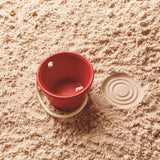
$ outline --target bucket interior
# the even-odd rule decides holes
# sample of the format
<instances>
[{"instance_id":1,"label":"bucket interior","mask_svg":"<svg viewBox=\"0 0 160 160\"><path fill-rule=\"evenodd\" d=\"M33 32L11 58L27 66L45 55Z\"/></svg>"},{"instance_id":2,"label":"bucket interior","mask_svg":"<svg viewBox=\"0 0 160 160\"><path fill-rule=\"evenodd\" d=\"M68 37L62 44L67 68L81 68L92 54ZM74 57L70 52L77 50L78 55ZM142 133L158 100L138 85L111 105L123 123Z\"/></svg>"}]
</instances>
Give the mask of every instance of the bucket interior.
<instances>
[{"instance_id":1,"label":"bucket interior","mask_svg":"<svg viewBox=\"0 0 160 160\"><path fill-rule=\"evenodd\" d=\"M73 55L69 53L65 53L61 54L57 54L50 57L42 63L42 64L39 69L38 77L41 84L45 89L54 94L60 96L69 96L74 95L79 92L81 91L75 89L78 87L82 89L79 90L83 90L87 88L91 82L93 77L92 69L90 65L86 59L82 57L77 55L78 54ZM49 68L48 65L49 62L53 62L53 67Z\"/></svg>"}]
</instances>

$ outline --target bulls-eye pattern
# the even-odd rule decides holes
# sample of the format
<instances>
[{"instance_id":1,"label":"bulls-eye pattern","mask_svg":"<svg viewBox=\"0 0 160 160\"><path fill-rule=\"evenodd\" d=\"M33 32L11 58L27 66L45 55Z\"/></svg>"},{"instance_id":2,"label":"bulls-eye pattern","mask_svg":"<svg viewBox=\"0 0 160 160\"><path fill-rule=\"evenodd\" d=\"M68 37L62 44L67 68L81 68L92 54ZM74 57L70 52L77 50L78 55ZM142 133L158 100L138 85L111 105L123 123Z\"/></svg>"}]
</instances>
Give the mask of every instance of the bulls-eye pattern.
<instances>
[{"instance_id":1,"label":"bulls-eye pattern","mask_svg":"<svg viewBox=\"0 0 160 160\"><path fill-rule=\"evenodd\" d=\"M139 84L139 83L133 80L132 77L129 76L124 74L117 74L119 75L114 75L107 78L105 80L102 86L102 89L105 96L110 103L117 106L122 107L127 107L137 105L141 100L143 96L143 94L142 90L143 90Z\"/></svg>"}]
</instances>

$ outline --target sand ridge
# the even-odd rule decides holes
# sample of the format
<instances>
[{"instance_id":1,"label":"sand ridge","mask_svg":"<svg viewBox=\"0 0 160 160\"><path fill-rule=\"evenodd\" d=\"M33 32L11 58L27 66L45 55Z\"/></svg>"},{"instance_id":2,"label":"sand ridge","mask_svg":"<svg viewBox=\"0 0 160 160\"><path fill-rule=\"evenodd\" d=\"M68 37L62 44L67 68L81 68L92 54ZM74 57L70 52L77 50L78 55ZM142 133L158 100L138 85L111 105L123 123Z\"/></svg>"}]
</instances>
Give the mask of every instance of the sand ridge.
<instances>
[{"instance_id":1,"label":"sand ridge","mask_svg":"<svg viewBox=\"0 0 160 160\"><path fill-rule=\"evenodd\" d=\"M68 159L79 160L83 159L90 160L94 159L99 160L118 160L116 159L128 160L132 159L139 160L160 159L160 88L160 33L159 29L160 23L160 0L141 1L137 0L105 1L84 0L70 1L63 0L53 1L32 0L18 1L4 0L0 2L0 100L0 160L11 159L17 160L24 159ZM86 57L93 65L95 73L95 78L89 95L90 99L88 106L81 114L67 120L56 119L49 116L38 103L35 92L35 76L37 68L42 61L51 54L62 51L69 51L76 52ZM107 74L111 76L118 73L126 74L141 82L141 84L145 89L144 96L140 103L134 107L122 109L109 103L102 92L101 88Z\"/></svg>"},{"instance_id":2,"label":"sand ridge","mask_svg":"<svg viewBox=\"0 0 160 160\"><path fill-rule=\"evenodd\" d=\"M128 76L129 75L123 74L114 74L114 75L107 77L105 81L103 83L102 88L102 92L104 92L104 94L107 100L111 102L111 104L118 106L116 107L121 107L125 109L128 107L133 107L137 105L142 100L144 92L146 91L139 83L138 81L133 81L133 78Z\"/></svg>"}]
</instances>

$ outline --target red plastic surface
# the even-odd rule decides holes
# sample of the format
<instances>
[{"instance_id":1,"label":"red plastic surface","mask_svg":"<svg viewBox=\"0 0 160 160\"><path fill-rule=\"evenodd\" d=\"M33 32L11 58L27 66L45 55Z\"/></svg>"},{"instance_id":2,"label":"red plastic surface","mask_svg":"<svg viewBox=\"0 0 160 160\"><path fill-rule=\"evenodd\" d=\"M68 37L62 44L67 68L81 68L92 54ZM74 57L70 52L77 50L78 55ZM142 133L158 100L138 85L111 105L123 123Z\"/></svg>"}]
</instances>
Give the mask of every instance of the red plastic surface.
<instances>
[{"instance_id":1,"label":"red plastic surface","mask_svg":"<svg viewBox=\"0 0 160 160\"><path fill-rule=\"evenodd\" d=\"M94 74L92 66L87 59L80 55L76 53L68 52L62 52L54 54L43 61L39 67L37 73L37 80L38 84L53 105L54 106L60 109L67 110L73 109L77 107L82 103L84 99L84 95L89 89L92 83ZM75 90L76 88L82 86L83 86L83 89L77 92ZM53 67L49 68L48 65L49 62L53 62Z\"/></svg>"},{"instance_id":2,"label":"red plastic surface","mask_svg":"<svg viewBox=\"0 0 160 160\"><path fill-rule=\"evenodd\" d=\"M53 89L52 93L63 96L67 96L74 95L77 93L75 89L76 88L82 86L80 83L75 81L64 79L65 80L58 82L60 83L57 83Z\"/></svg>"}]
</instances>

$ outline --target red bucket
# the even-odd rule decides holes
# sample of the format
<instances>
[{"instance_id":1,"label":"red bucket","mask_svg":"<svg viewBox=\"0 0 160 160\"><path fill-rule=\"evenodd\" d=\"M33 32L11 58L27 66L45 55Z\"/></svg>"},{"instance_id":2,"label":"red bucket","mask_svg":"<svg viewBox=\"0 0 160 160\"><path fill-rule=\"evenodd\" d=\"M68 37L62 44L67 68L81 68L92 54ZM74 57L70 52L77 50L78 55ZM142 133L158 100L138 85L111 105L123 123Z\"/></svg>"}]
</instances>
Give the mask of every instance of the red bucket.
<instances>
[{"instance_id":1,"label":"red bucket","mask_svg":"<svg viewBox=\"0 0 160 160\"><path fill-rule=\"evenodd\" d=\"M70 52L61 52L52 55L44 60L40 65L37 72L37 83L49 100L51 104L55 107L59 109L65 110L69 110L74 109L78 107L83 103L85 94L88 93L90 87L92 83L94 75L93 68L92 66L87 59L80 55L76 53Z\"/></svg>"}]
</instances>

